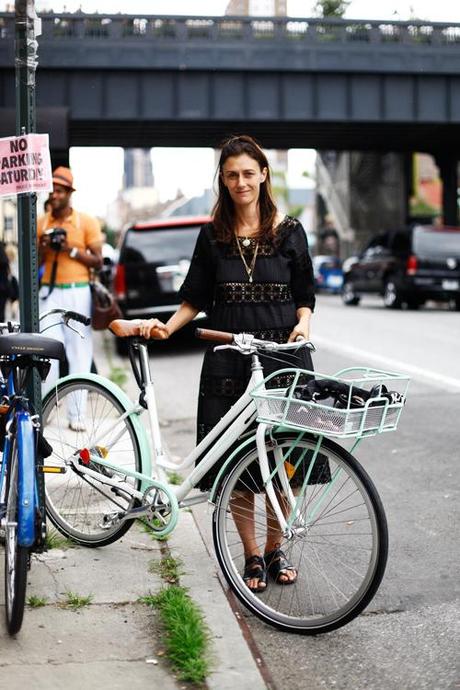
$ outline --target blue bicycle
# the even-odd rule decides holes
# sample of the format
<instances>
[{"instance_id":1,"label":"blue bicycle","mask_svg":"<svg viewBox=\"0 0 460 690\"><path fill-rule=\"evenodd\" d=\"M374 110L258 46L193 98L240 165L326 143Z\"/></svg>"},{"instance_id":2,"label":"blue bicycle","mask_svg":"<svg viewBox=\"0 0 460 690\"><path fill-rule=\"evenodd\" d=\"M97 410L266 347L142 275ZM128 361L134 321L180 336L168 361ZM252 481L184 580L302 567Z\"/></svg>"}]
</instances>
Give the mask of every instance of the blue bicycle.
<instances>
[{"instance_id":1,"label":"blue bicycle","mask_svg":"<svg viewBox=\"0 0 460 690\"><path fill-rule=\"evenodd\" d=\"M40 472L55 471L53 467L46 467L37 460L50 454L46 443L41 435L39 417L32 408L27 393L34 369L38 372L42 381L46 379L50 366L50 359L64 360L65 354L62 342L38 334L20 333L18 324L0 324L0 369L2 376L0 383L1 402L0 407L0 440L3 445L0 469L0 526L4 533L5 547L5 605L7 631L14 636L22 626L26 594L27 576L32 552L44 550L45 540L45 509L40 499L38 478ZM90 320L75 312L65 312L61 310L52 310L61 313L63 322L70 327L68 323L70 319L87 324Z\"/></svg>"}]
</instances>

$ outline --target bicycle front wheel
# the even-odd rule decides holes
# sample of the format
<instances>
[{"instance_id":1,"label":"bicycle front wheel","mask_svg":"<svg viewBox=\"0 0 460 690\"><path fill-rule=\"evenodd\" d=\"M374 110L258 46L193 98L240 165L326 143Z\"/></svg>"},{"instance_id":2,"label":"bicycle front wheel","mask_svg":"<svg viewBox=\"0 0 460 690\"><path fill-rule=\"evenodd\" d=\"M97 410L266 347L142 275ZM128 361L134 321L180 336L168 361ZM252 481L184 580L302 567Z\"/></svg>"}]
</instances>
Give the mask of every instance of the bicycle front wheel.
<instances>
[{"instance_id":1,"label":"bicycle front wheel","mask_svg":"<svg viewBox=\"0 0 460 690\"><path fill-rule=\"evenodd\" d=\"M213 516L213 537L218 560L229 585L243 604L265 622L287 632L309 634L328 632L346 624L359 614L372 599L383 577L388 553L388 537L386 519L382 505L372 481L354 457L334 442L324 439L310 475L308 471L317 440L306 433L299 442L299 434L282 433L274 435L275 443L267 447L273 484L282 512L288 517L294 504L298 508L289 535L283 536L261 480L256 448L252 447L223 480ZM243 580L245 554L242 539L256 545L261 554L265 554L268 534L271 542L277 541L297 575L296 581L288 586L269 579L267 589L258 593L251 592Z\"/></svg>"},{"instance_id":2,"label":"bicycle front wheel","mask_svg":"<svg viewBox=\"0 0 460 690\"><path fill-rule=\"evenodd\" d=\"M47 515L61 533L81 545L93 547L108 545L121 537L132 524L132 520L111 523L111 516L129 511L137 502L123 489L128 485L136 489L140 487L140 481L123 475L123 470L142 472L140 450L136 432L130 419L122 416L125 410L114 394L100 383L82 378L60 383L49 392L43 403L43 435L53 449L52 454L47 460L47 464L66 469L64 474L47 474L45 491ZM97 471L120 480L117 486L110 486L78 471L68 459L78 458L83 450L105 457L110 463L120 467L120 473L115 472L91 460L89 467ZM68 420L79 420L72 423Z\"/></svg>"},{"instance_id":3,"label":"bicycle front wheel","mask_svg":"<svg viewBox=\"0 0 460 690\"><path fill-rule=\"evenodd\" d=\"M20 629L22 624L25 604L29 552L28 548L19 546L17 542L18 528L18 458L16 441L13 441L10 452L10 457L8 461L6 481L6 494L7 498L5 528L5 608L7 629L10 635L15 635Z\"/></svg>"}]
</instances>

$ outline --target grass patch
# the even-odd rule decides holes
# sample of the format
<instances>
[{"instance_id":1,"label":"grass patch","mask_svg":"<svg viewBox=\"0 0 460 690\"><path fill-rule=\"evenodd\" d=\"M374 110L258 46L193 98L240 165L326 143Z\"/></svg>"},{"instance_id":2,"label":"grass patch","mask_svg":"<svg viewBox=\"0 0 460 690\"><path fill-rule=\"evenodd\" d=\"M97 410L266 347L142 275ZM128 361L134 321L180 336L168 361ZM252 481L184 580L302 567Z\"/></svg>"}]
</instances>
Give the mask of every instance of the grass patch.
<instances>
[{"instance_id":1,"label":"grass patch","mask_svg":"<svg viewBox=\"0 0 460 690\"><path fill-rule=\"evenodd\" d=\"M160 560L151 562L149 568L151 572L159 574L164 580L171 584L177 584L177 583L182 572L180 568L183 562L178 559L176 559L172 556L166 556Z\"/></svg>"},{"instance_id":2,"label":"grass patch","mask_svg":"<svg viewBox=\"0 0 460 690\"><path fill-rule=\"evenodd\" d=\"M70 591L65 592L66 599L62 604L63 607L68 608L72 610L79 610L79 609L89 605L91 603L93 596L92 594L86 596L82 596Z\"/></svg>"},{"instance_id":3,"label":"grass patch","mask_svg":"<svg viewBox=\"0 0 460 690\"><path fill-rule=\"evenodd\" d=\"M128 377L126 372L123 368L119 367L112 366L110 370L109 377L113 382L121 388L123 388L125 383L127 382Z\"/></svg>"},{"instance_id":4,"label":"grass patch","mask_svg":"<svg viewBox=\"0 0 460 690\"><path fill-rule=\"evenodd\" d=\"M179 485L181 484L183 480L182 476L178 473L174 471L168 473L168 480L171 485Z\"/></svg>"},{"instance_id":5,"label":"grass patch","mask_svg":"<svg viewBox=\"0 0 460 690\"><path fill-rule=\"evenodd\" d=\"M57 530L53 529L48 529L46 533L45 540L45 546L47 550L72 548L75 547L75 543L71 540L67 538L60 534Z\"/></svg>"},{"instance_id":6,"label":"grass patch","mask_svg":"<svg viewBox=\"0 0 460 690\"><path fill-rule=\"evenodd\" d=\"M139 519L138 521L141 525L144 532L148 533L152 538L158 541L167 541L169 535L162 536L158 536L158 535L152 527L149 522L143 519ZM157 525L160 529L164 525L158 520L156 519L152 522Z\"/></svg>"},{"instance_id":7,"label":"grass patch","mask_svg":"<svg viewBox=\"0 0 460 690\"><path fill-rule=\"evenodd\" d=\"M203 683L209 673L210 668L209 653L209 633L200 610L188 595L183 587L174 585L163 589L158 595L149 595L139 600L144 604L158 609L166 632L164 643L167 655L180 680L196 683Z\"/></svg>"},{"instance_id":8,"label":"grass patch","mask_svg":"<svg viewBox=\"0 0 460 690\"><path fill-rule=\"evenodd\" d=\"M29 607L34 608L38 608L43 607L47 604L47 600L48 601L46 597L40 597L33 595L32 595L27 598L27 603Z\"/></svg>"}]
</instances>

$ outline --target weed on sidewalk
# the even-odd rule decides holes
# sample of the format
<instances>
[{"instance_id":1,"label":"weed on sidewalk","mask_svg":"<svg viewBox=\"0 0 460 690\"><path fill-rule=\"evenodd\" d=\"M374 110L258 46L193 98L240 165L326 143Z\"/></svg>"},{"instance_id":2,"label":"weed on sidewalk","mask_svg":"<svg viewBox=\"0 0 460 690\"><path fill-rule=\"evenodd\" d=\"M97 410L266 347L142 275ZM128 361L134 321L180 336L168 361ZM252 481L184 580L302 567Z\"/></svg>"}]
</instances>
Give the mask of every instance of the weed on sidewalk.
<instances>
[{"instance_id":1,"label":"weed on sidewalk","mask_svg":"<svg viewBox=\"0 0 460 690\"><path fill-rule=\"evenodd\" d=\"M186 589L178 585L172 585L165 588L155 595L149 595L141 598L140 602L159 610L162 623L166 633L164 641L167 655L180 680L186 681L197 684L204 682L210 671L209 648L210 636L202 614L198 607L188 595Z\"/></svg>"}]
</instances>

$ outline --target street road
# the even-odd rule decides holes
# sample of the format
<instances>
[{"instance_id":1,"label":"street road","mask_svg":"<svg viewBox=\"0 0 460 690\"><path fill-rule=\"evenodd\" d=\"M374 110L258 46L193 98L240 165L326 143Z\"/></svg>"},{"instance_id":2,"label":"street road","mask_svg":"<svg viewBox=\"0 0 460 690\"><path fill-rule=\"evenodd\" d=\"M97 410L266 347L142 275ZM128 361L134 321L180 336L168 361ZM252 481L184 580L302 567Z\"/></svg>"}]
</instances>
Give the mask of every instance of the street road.
<instances>
[{"instance_id":1,"label":"street road","mask_svg":"<svg viewBox=\"0 0 460 690\"><path fill-rule=\"evenodd\" d=\"M417 312L385 310L378 299L367 299L358 307L343 307L338 297L320 296L312 327L312 339L319 348L314 360L316 370L330 374L344 367L364 364L409 373L412 377L408 404L402 415L398 431L370 439L360 446L356 454L375 482L386 509L390 534L390 551L386 575L377 595L364 614L344 628L324 636L302 637L280 633L243 614L254 638L261 658L277 690L288 688L359 690L366 687L375 690L452 690L460 687L459 653L460 643L459 614L459 582L460 550L458 536L460 505L459 477L460 337L460 314L445 309L425 308ZM201 347L191 344L165 348L162 343L151 356L158 391L160 410L171 452L178 455L189 452L194 440L194 420L201 356ZM210 516L206 507L195 511L209 543Z\"/></svg>"}]
</instances>

